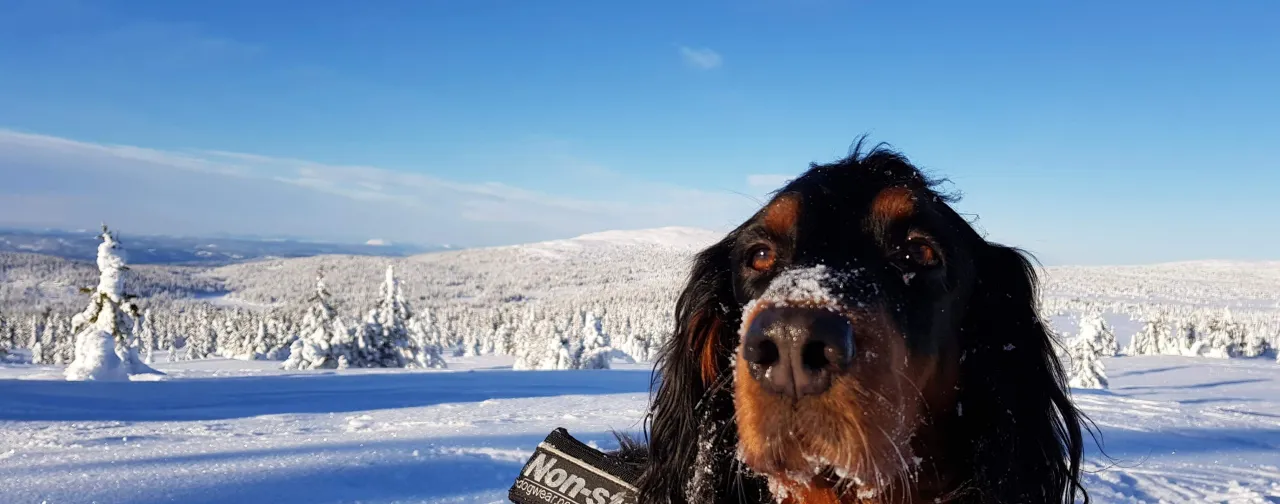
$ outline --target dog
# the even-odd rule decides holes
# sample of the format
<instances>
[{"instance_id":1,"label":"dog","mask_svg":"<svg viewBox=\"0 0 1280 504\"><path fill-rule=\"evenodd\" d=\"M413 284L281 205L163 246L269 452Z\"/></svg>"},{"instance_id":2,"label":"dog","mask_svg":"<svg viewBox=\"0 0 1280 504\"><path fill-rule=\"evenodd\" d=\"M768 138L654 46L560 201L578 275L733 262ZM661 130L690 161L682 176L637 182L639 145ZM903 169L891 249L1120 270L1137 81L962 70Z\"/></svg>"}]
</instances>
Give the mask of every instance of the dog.
<instances>
[{"instance_id":1,"label":"dog","mask_svg":"<svg viewBox=\"0 0 1280 504\"><path fill-rule=\"evenodd\" d=\"M1070 503L1089 498L1080 480L1082 414L1073 406L1051 333L1037 311L1037 276L1028 253L986 240L950 206L957 199L939 190L942 181L925 175L901 154L882 144L865 150L861 137L848 157L829 164L816 164L773 194L757 213L694 258L689 278L677 301L675 332L656 359L653 395L645 423L646 446L624 440L623 456L644 468L638 485L641 503Z\"/></svg>"}]
</instances>

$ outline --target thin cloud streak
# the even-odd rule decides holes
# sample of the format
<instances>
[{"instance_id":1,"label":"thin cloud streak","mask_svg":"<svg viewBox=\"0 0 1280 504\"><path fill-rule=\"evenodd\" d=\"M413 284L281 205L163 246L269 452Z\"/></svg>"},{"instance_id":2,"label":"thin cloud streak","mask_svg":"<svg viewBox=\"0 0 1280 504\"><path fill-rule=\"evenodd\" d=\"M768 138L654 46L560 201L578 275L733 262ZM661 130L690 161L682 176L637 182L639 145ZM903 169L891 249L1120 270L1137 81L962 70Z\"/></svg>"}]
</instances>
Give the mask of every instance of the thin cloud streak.
<instances>
[{"instance_id":1,"label":"thin cloud streak","mask_svg":"<svg viewBox=\"0 0 1280 504\"><path fill-rule=\"evenodd\" d=\"M680 46L678 50L684 61L691 66L703 70L709 70L719 68L723 63L723 57L717 52L708 48L693 48L686 46Z\"/></svg>"},{"instance_id":2,"label":"thin cloud streak","mask_svg":"<svg viewBox=\"0 0 1280 504\"><path fill-rule=\"evenodd\" d=\"M374 238L406 242L493 245L559 238L608 229L633 229L674 225L726 229L754 211L755 203L729 191L713 192L635 180L597 166L596 175L610 181L611 190L580 198L537 191L495 182L461 182L424 174L389 170L370 166L330 165L311 161L216 150L169 151L126 145L99 144L45 135L0 129L0 172L10 184L0 190L0 224L78 228L104 220L136 227L135 232L199 234L224 232L300 236L361 242Z\"/></svg>"}]
</instances>

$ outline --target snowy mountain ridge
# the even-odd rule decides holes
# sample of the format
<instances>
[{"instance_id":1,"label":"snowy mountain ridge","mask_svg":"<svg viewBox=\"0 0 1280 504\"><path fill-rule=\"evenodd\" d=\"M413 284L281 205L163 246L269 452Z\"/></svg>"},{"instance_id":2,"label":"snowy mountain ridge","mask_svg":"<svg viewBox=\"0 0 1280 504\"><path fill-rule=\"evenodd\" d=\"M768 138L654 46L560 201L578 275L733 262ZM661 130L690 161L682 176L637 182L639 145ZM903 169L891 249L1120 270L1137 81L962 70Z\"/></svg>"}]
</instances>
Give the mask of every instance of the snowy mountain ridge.
<instances>
[{"instance_id":1,"label":"snowy mountain ridge","mask_svg":"<svg viewBox=\"0 0 1280 504\"><path fill-rule=\"evenodd\" d=\"M587 252L635 251L640 249L682 253L693 253L712 244L724 236L725 234L703 229L684 227L665 227L659 228L632 230L612 230L585 234L572 238L496 247L491 250L514 250L542 257L563 259ZM486 249L471 249L472 252Z\"/></svg>"}]
</instances>

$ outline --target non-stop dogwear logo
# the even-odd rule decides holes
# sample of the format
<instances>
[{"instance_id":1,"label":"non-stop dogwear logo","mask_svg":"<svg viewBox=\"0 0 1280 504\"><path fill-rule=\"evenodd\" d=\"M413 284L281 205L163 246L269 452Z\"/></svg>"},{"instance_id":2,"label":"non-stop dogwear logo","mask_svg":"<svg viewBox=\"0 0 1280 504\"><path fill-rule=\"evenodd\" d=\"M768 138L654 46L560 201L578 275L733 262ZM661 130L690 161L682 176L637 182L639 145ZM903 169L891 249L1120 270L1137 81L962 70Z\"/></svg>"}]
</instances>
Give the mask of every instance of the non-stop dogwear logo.
<instances>
[{"instance_id":1,"label":"non-stop dogwear logo","mask_svg":"<svg viewBox=\"0 0 1280 504\"><path fill-rule=\"evenodd\" d=\"M562 459L577 460L542 442L534 459L527 465L522 473L522 479L516 483L517 487L528 494L555 504L625 504L629 493L625 488L631 486L610 475L590 467L578 467L573 463L563 463ZM589 481L602 479L612 481L625 489L612 492L606 487L588 487ZM585 469L593 473L589 480L575 471L579 469Z\"/></svg>"}]
</instances>

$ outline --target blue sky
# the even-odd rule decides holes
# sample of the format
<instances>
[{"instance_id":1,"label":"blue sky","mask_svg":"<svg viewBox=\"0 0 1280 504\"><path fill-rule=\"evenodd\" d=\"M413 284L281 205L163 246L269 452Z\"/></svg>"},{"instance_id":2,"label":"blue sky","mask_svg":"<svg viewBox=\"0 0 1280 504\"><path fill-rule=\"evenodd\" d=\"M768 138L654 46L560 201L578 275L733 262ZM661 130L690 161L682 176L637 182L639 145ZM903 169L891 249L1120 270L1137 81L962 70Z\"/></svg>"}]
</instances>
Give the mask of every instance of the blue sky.
<instances>
[{"instance_id":1,"label":"blue sky","mask_svg":"<svg viewBox=\"0 0 1280 504\"><path fill-rule=\"evenodd\" d=\"M0 225L88 228L102 219L139 233L226 233L483 245L565 237L597 230L682 225L726 229L748 216L767 192L808 165L841 157L858 133L891 144L966 195L959 205L994 240L1024 246L1049 264L1137 263L1189 259L1280 259L1280 29L1280 4L1271 1L1209 2L919 2L915 3L757 0L726 2L411 1L337 2L0 0L0 158Z\"/></svg>"}]
</instances>

